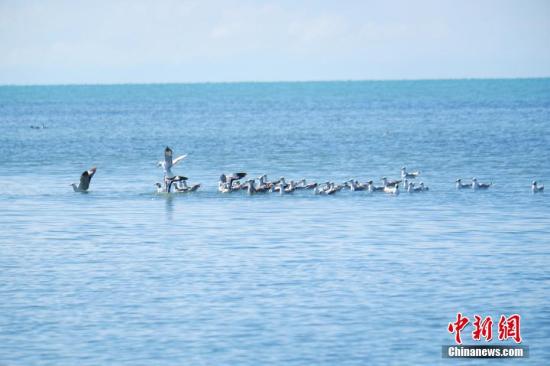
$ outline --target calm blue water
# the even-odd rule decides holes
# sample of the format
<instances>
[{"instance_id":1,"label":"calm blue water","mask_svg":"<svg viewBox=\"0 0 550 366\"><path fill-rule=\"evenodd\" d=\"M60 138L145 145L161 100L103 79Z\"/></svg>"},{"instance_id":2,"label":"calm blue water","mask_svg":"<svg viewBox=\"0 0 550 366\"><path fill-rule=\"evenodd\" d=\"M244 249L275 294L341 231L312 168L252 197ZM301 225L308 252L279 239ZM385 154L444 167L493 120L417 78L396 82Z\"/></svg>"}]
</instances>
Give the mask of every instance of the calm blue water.
<instances>
[{"instance_id":1,"label":"calm blue water","mask_svg":"<svg viewBox=\"0 0 550 366\"><path fill-rule=\"evenodd\" d=\"M446 327L459 310L468 316L520 313L524 344L530 346L531 358L520 363L538 365L550 362L550 194L530 195L531 179L550 184L550 79L531 80L499 80L94 86L0 87L0 365L229 365L267 365L464 364L441 357L441 346L454 342ZM274 178L342 181L354 177L362 181L397 176L402 165L422 171L422 179L431 189L426 194L392 196L345 192L329 197L315 196L309 191L281 197L276 195L217 194L215 185L221 172L246 171L255 176L265 173ZM178 154L189 153L188 159L174 171L204 185L196 194L167 197L154 194L154 183L160 180L163 172L155 166L167 144ZM454 179L475 177L495 184L488 192L455 191ZM94 165L99 168L88 194L75 194L68 184L77 181L81 172ZM469 326L462 337L472 344ZM44 123L48 129L35 130L28 127Z\"/></svg>"}]
</instances>

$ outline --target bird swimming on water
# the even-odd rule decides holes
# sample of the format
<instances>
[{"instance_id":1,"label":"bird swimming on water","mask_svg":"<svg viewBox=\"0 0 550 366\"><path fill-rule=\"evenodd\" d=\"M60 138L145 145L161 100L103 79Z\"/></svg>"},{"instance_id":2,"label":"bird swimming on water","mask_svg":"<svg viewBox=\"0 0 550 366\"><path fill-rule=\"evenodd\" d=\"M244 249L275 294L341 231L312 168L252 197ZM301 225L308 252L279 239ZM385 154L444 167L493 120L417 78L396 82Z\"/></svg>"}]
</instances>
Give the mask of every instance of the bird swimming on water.
<instances>
[{"instance_id":1,"label":"bird swimming on water","mask_svg":"<svg viewBox=\"0 0 550 366\"><path fill-rule=\"evenodd\" d=\"M535 193L540 193L544 191L544 185L538 185L536 181L533 181L531 187L532 192Z\"/></svg>"},{"instance_id":2,"label":"bird swimming on water","mask_svg":"<svg viewBox=\"0 0 550 366\"><path fill-rule=\"evenodd\" d=\"M406 190L410 193L421 192L427 191L430 189L426 186L425 186L423 182L420 182L419 186L417 187L416 188L415 183L411 182L410 182Z\"/></svg>"},{"instance_id":3,"label":"bird swimming on water","mask_svg":"<svg viewBox=\"0 0 550 366\"><path fill-rule=\"evenodd\" d=\"M401 177L402 179L406 178L413 179L420 175L420 173L419 171L409 172L406 171L406 167L402 167L401 170Z\"/></svg>"},{"instance_id":4,"label":"bird swimming on water","mask_svg":"<svg viewBox=\"0 0 550 366\"><path fill-rule=\"evenodd\" d=\"M187 177L181 176L175 176L170 178L166 177L164 179L164 186L159 183L154 183L157 188L157 193L170 193L171 191L172 186L174 185L176 192L183 192L183 190L178 190L177 188L177 184L188 179ZM199 185L195 185L197 186L194 190L198 189L199 186L200 188L200 183Z\"/></svg>"},{"instance_id":5,"label":"bird swimming on water","mask_svg":"<svg viewBox=\"0 0 550 366\"><path fill-rule=\"evenodd\" d=\"M371 180L367 182L367 187L369 192L379 192L384 191L385 186L376 186L374 185L372 180Z\"/></svg>"},{"instance_id":6,"label":"bird swimming on water","mask_svg":"<svg viewBox=\"0 0 550 366\"><path fill-rule=\"evenodd\" d=\"M402 180L389 180L385 177L381 178L385 187L391 187L396 185L402 182L400 181Z\"/></svg>"},{"instance_id":7,"label":"bird swimming on water","mask_svg":"<svg viewBox=\"0 0 550 366\"><path fill-rule=\"evenodd\" d=\"M223 193L227 193L236 190L240 189L240 184L238 188L237 188L233 186L233 182L239 179L243 178L248 174L243 172L238 172L240 173L226 174L222 174L219 179L218 186L218 190Z\"/></svg>"},{"instance_id":8,"label":"bird swimming on water","mask_svg":"<svg viewBox=\"0 0 550 366\"><path fill-rule=\"evenodd\" d=\"M414 182L410 182L406 187L406 191L410 193L422 192L422 188L420 187L415 187L415 186Z\"/></svg>"},{"instance_id":9,"label":"bird swimming on water","mask_svg":"<svg viewBox=\"0 0 550 366\"><path fill-rule=\"evenodd\" d=\"M490 183L479 183L476 177L472 178L472 188L475 190L482 189L482 190L490 188L492 186L492 182Z\"/></svg>"},{"instance_id":10,"label":"bird swimming on water","mask_svg":"<svg viewBox=\"0 0 550 366\"><path fill-rule=\"evenodd\" d=\"M186 193L193 192L200 188L201 184L194 184L190 186L187 183L187 181L182 179L182 180L177 181L176 185L175 186L175 192L180 193Z\"/></svg>"},{"instance_id":11,"label":"bird swimming on water","mask_svg":"<svg viewBox=\"0 0 550 366\"><path fill-rule=\"evenodd\" d=\"M390 194L395 195L399 195L399 184L395 184L394 186L385 186L384 188L384 192Z\"/></svg>"},{"instance_id":12,"label":"bird swimming on water","mask_svg":"<svg viewBox=\"0 0 550 366\"><path fill-rule=\"evenodd\" d=\"M456 180L456 188L459 189L471 189L472 187L472 183L462 183L462 179L460 178Z\"/></svg>"},{"instance_id":13,"label":"bird swimming on water","mask_svg":"<svg viewBox=\"0 0 550 366\"><path fill-rule=\"evenodd\" d=\"M350 179L347 183L347 185L351 191L360 191L367 190L369 185L367 184L362 184L358 182L358 181L354 179Z\"/></svg>"},{"instance_id":14,"label":"bird swimming on water","mask_svg":"<svg viewBox=\"0 0 550 366\"><path fill-rule=\"evenodd\" d=\"M96 172L96 169L97 168L93 167L89 170L85 171L81 174L80 181L78 186L74 183L70 184L75 192L85 192L88 190L92 178Z\"/></svg>"}]
</instances>

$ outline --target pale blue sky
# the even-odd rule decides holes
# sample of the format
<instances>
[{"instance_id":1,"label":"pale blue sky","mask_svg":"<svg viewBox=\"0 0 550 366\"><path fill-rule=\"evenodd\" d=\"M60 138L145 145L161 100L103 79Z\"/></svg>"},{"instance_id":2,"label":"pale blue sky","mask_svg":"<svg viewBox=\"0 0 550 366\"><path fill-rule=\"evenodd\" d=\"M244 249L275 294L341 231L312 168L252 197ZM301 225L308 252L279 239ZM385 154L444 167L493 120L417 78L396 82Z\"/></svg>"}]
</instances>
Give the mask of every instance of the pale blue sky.
<instances>
[{"instance_id":1,"label":"pale blue sky","mask_svg":"<svg viewBox=\"0 0 550 366\"><path fill-rule=\"evenodd\" d=\"M0 0L0 84L130 83L153 82L256 81L300 80L534 77L550 77L550 1L545 0L369 1L165 1L32 1Z\"/></svg>"}]
</instances>

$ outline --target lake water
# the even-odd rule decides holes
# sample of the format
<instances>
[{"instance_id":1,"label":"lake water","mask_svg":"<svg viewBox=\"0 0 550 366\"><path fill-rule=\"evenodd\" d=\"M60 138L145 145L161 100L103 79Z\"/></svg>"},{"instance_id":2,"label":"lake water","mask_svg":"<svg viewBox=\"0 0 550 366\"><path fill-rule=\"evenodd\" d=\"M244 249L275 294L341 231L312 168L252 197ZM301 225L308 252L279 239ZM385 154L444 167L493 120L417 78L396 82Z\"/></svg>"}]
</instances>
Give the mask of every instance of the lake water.
<instances>
[{"instance_id":1,"label":"lake water","mask_svg":"<svg viewBox=\"0 0 550 366\"><path fill-rule=\"evenodd\" d=\"M464 364L441 357L441 346L455 342L447 327L459 311L473 320L474 314L494 316L521 314L522 344L530 346L530 357L520 364L550 364L550 193L531 195L530 184L534 178L550 185L550 79L486 80L86 86L0 87L0 365L267 365ZM393 196L345 191L332 196L315 196L310 190L284 196L217 193L217 179L222 172L245 171L251 175L340 182L350 178L379 180L383 176L397 178L401 165L419 171L430 192ZM189 157L173 171L203 185L195 194L164 196L153 193L163 171L154 164L163 157L164 146ZM456 191L454 179L474 177L495 184L489 191ZM69 185L91 166L98 166L88 194L74 193ZM463 333L464 343L484 344L471 340L471 323ZM496 339L498 330L495 323L493 344L507 344ZM46 129L30 129L30 125L46 125Z\"/></svg>"}]
</instances>

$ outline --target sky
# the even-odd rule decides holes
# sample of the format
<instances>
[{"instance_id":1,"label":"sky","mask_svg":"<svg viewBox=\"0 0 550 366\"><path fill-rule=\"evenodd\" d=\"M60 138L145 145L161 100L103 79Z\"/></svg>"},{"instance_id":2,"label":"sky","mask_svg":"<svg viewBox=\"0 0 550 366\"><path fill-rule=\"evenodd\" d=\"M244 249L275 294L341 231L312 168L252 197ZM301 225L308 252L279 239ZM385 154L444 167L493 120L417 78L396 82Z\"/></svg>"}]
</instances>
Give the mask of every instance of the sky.
<instances>
[{"instance_id":1,"label":"sky","mask_svg":"<svg viewBox=\"0 0 550 366\"><path fill-rule=\"evenodd\" d=\"M550 0L456 0L322 1L198 0L66 1L0 0L0 84L71 84L270 81L402 79L550 77Z\"/></svg>"}]
</instances>

